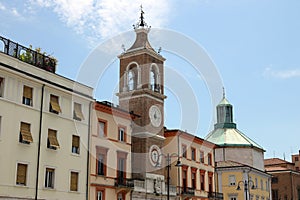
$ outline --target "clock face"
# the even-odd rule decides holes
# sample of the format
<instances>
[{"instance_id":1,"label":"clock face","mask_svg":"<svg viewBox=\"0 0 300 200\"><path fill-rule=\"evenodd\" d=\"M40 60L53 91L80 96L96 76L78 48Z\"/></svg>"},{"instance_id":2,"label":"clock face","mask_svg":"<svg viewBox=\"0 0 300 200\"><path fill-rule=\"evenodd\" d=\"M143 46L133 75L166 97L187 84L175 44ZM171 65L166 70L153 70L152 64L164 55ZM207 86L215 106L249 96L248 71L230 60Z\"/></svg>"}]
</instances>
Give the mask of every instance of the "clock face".
<instances>
[{"instance_id":1,"label":"clock face","mask_svg":"<svg viewBox=\"0 0 300 200\"><path fill-rule=\"evenodd\" d=\"M162 117L160 109L156 106L154 105L152 106L151 106L149 110L149 114L150 120L153 126L158 127L161 125Z\"/></svg>"},{"instance_id":2,"label":"clock face","mask_svg":"<svg viewBox=\"0 0 300 200\"><path fill-rule=\"evenodd\" d=\"M155 167L156 167L160 166L161 160L161 152L160 148L156 145L152 145L149 150L149 155L150 163Z\"/></svg>"}]
</instances>

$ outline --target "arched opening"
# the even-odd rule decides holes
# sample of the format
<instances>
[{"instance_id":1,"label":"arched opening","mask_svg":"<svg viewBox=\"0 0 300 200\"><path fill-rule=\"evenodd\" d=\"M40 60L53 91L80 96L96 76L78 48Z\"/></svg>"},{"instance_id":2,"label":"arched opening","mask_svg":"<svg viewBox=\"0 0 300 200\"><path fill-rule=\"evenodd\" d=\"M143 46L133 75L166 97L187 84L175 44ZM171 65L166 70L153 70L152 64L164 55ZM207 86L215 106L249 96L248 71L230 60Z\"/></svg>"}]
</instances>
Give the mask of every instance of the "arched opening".
<instances>
[{"instance_id":1,"label":"arched opening","mask_svg":"<svg viewBox=\"0 0 300 200\"><path fill-rule=\"evenodd\" d=\"M133 70L129 70L128 75L128 90L131 91L135 89L136 87L136 83L135 78L136 80L136 75Z\"/></svg>"},{"instance_id":2,"label":"arched opening","mask_svg":"<svg viewBox=\"0 0 300 200\"><path fill-rule=\"evenodd\" d=\"M156 65L152 65L150 71L150 78L149 76L150 84L149 82L150 86L150 89L156 92L160 92L159 74L158 67Z\"/></svg>"}]
</instances>

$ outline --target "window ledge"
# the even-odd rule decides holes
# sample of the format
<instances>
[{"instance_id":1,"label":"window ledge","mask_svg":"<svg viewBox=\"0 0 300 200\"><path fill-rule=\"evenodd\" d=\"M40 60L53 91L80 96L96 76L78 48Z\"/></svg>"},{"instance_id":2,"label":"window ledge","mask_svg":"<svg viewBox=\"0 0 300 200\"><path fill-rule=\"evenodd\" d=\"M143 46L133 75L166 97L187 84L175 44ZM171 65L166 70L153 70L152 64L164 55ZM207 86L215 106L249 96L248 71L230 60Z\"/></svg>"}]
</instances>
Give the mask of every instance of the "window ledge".
<instances>
[{"instance_id":1,"label":"window ledge","mask_svg":"<svg viewBox=\"0 0 300 200\"><path fill-rule=\"evenodd\" d=\"M43 190L56 191L56 188L44 187L43 186Z\"/></svg>"},{"instance_id":2,"label":"window ledge","mask_svg":"<svg viewBox=\"0 0 300 200\"><path fill-rule=\"evenodd\" d=\"M26 188L28 188L29 190L29 186L27 185L23 185L15 184L15 187Z\"/></svg>"},{"instance_id":3,"label":"window ledge","mask_svg":"<svg viewBox=\"0 0 300 200\"><path fill-rule=\"evenodd\" d=\"M69 155L76 157L81 157L80 152L79 154L75 153L70 152L72 153Z\"/></svg>"}]
</instances>

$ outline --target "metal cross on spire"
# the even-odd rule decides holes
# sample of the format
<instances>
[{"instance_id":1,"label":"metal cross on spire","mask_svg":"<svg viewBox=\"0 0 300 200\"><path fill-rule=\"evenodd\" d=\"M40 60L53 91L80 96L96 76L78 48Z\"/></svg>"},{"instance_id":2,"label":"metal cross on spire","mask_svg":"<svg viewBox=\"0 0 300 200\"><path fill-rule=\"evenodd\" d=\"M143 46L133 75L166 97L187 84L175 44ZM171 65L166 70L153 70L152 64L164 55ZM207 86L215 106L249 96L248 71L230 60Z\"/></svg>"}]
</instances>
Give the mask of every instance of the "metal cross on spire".
<instances>
[{"instance_id":1,"label":"metal cross on spire","mask_svg":"<svg viewBox=\"0 0 300 200\"><path fill-rule=\"evenodd\" d=\"M140 17L139 21L136 25L132 25L134 26L134 29L136 29L140 27L145 28L143 27L148 27L147 23L145 22L144 15L145 14L143 10L143 6L141 4L140 9Z\"/></svg>"}]
</instances>

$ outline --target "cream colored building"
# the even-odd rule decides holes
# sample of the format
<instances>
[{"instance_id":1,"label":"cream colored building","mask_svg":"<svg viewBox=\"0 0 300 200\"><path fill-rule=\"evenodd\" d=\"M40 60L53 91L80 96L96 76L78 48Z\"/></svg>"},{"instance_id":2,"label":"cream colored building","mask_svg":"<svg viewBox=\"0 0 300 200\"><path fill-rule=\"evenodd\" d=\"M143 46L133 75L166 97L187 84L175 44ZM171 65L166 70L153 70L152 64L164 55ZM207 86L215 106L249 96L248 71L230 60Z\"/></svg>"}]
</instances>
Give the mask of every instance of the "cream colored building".
<instances>
[{"instance_id":1,"label":"cream colored building","mask_svg":"<svg viewBox=\"0 0 300 200\"><path fill-rule=\"evenodd\" d=\"M4 43L5 49L1 49L0 58L0 164L0 199L51 199L79 200L86 199L87 189L87 173L89 126L90 105L93 101L91 88L56 74L54 65L39 63L43 61L43 56L5 39L1 38ZM31 54L31 65L13 57L27 51ZM44 62L49 62L49 58L45 57ZM16 50L17 54L12 49Z\"/></svg>"},{"instance_id":2,"label":"cream colored building","mask_svg":"<svg viewBox=\"0 0 300 200\"><path fill-rule=\"evenodd\" d=\"M89 199L93 200L116 199L120 200L131 199L131 192L134 188L133 180L131 180L131 117L135 117L120 109L116 106L109 102L96 102L93 107L92 118L92 128L90 154L90 190Z\"/></svg>"},{"instance_id":3,"label":"cream colored building","mask_svg":"<svg viewBox=\"0 0 300 200\"><path fill-rule=\"evenodd\" d=\"M214 149L216 145L203 139L196 136L183 131L177 130L165 130L165 139L164 152L170 155L171 159L170 182L172 186L177 186L176 192L178 197L181 199L207 199L211 198L218 199L222 199L222 194L215 193L215 174ZM180 167L176 166L178 159L178 154L181 166Z\"/></svg>"}]
</instances>

